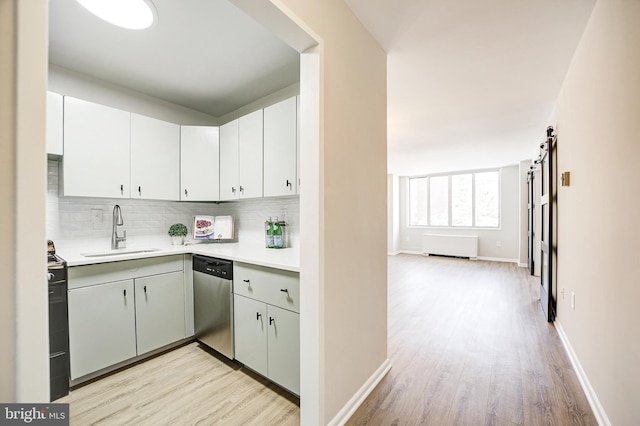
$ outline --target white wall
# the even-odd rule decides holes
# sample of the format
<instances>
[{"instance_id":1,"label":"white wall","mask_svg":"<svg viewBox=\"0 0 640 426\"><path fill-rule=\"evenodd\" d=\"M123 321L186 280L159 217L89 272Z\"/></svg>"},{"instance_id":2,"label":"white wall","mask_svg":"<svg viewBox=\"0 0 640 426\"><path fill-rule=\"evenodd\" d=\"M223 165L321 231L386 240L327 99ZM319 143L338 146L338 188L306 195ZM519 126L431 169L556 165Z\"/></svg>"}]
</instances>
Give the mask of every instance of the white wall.
<instances>
[{"instance_id":1,"label":"white wall","mask_svg":"<svg viewBox=\"0 0 640 426\"><path fill-rule=\"evenodd\" d=\"M520 235L519 258L519 266L528 266L528 194L527 175L532 164L532 160L525 160L520 162L519 166L520 176L519 175L520 185L519 189L520 193Z\"/></svg>"},{"instance_id":2,"label":"white wall","mask_svg":"<svg viewBox=\"0 0 640 426\"><path fill-rule=\"evenodd\" d=\"M571 171L571 187L558 187L558 291L565 290L565 298L558 301L558 326L565 334L588 381L588 395L597 399L596 412L603 424L624 425L637 424L640 417L640 308L640 282L637 265L640 254L640 226L638 222L640 207L637 185L640 166L640 51L640 0L598 0L563 85L556 108L556 127L558 138L558 172ZM575 309L571 309L570 296L575 291Z\"/></svg>"},{"instance_id":3,"label":"white wall","mask_svg":"<svg viewBox=\"0 0 640 426\"><path fill-rule=\"evenodd\" d=\"M399 177L390 173L387 177L387 242L388 246L387 248L388 254L394 255L399 252L400 242L400 225L399 182Z\"/></svg>"},{"instance_id":4,"label":"white wall","mask_svg":"<svg viewBox=\"0 0 640 426\"><path fill-rule=\"evenodd\" d=\"M46 71L47 53L47 0L22 1L10 0L0 2L0 27L2 31L0 46L0 141L0 188L2 196L0 220L4 234L0 246L0 265L6 277L0 291L2 302L1 363L0 398L1 402L49 402L48 321L47 312L46 249L44 222L44 203L46 159L45 150Z\"/></svg>"},{"instance_id":5,"label":"white wall","mask_svg":"<svg viewBox=\"0 0 640 426\"><path fill-rule=\"evenodd\" d=\"M409 201L408 192L409 179L401 176L399 185L400 245L400 251L421 252L421 239L423 234L472 235L478 235L478 254L480 258L513 262L518 262L520 246L520 174L518 165L501 167L500 218L501 225L499 229L462 229L427 227L410 227L408 205Z\"/></svg>"},{"instance_id":6,"label":"white wall","mask_svg":"<svg viewBox=\"0 0 640 426\"><path fill-rule=\"evenodd\" d=\"M48 90L57 93L144 115L166 121L184 125L218 125L218 118L191 109L167 102L99 79L50 64L48 76Z\"/></svg>"},{"instance_id":7,"label":"white wall","mask_svg":"<svg viewBox=\"0 0 640 426\"><path fill-rule=\"evenodd\" d=\"M302 263L301 278L306 286L305 271L318 269L318 273L310 282L320 286L308 291L318 293L320 326L314 330L302 330L302 347L318 345L319 355L315 366L302 362L303 368L318 371L317 378L303 370L301 424L326 424L344 417L369 379L377 374L387 361L387 292L386 129L386 54L361 24L342 0L279 0L274 3L293 20L315 37L320 42L314 54L319 60L319 115L318 142L305 137L301 141L302 164L301 213L310 205L319 205L318 224L301 225ZM318 230L319 235L309 234L313 239L305 251L305 229ZM306 336L318 331L318 341L307 341ZM305 91L304 75L301 79L301 98ZM314 177L305 178L305 173L314 173ZM312 386L318 390L305 394ZM315 255L313 263L306 263ZM315 383L304 383L311 378ZM317 184L310 189L308 183ZM303 317L300 323L308 324Z\"/></svg>"}]
</instances>

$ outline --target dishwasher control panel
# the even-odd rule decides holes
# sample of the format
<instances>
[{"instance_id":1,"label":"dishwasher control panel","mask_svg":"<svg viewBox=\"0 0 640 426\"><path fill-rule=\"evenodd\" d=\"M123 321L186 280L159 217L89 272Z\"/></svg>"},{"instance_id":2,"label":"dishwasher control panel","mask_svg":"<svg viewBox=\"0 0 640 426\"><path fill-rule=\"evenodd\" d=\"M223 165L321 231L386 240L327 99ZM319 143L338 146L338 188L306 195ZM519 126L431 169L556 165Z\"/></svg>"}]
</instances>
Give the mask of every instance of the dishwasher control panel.
<instances>
[{"instance_id":1,"label":"dishwasher control panel","mask_svg":"<svg viewBox=\"0 0 640 426\"><path fill-rule=\"evenodd\" d=\"M193 271L202 273L230 280L233 280L233 262L227 260L197 255L193 255Z\"/></svg>"}]
</instances>

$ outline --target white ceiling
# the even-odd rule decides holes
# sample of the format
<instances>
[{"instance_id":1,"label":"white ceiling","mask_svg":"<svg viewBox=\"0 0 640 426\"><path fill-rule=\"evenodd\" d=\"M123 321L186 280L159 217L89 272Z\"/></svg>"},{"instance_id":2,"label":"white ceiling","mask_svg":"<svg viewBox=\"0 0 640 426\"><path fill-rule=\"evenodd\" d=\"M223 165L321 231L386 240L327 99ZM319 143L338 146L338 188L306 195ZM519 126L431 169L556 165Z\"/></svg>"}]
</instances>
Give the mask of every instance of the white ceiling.
<instances>
[{"instance_id":1,"label":"white ceiling","mask_svg":"<svg viewBox=\"0 0 640 426\"><path fill-rule=\"evenodd\" d=\"M388 166L390 174L411 175L509 165L534 157L550 123L553 107L563 79L596 0L541 0L529 1L495 0L345 0L355 13L388 53Z\"/></svg>"},{"instance_id":2,"label":"white ceiling","mask_svg":"<svg viewBox=\"0 0 640 426\"><path fill-rule=\"evenodd\" d=\"M101 21L83 8L74 0L50 0L50 40L49 59L51 63L218 117L233 111L253 101L299 81L299 54L245 14L227 0L153 0L157 13L157 22L150 29L138 31L124 30Z\"/></svg>"}]
</instances>

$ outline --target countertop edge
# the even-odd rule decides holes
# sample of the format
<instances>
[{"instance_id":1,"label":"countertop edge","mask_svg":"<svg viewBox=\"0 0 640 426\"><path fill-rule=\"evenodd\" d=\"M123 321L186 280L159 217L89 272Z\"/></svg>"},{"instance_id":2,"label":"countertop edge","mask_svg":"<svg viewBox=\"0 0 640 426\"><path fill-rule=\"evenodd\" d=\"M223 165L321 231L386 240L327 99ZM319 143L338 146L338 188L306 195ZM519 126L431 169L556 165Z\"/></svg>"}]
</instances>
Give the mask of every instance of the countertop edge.
<instances>
[{"instance_id":1,"label":"countertop edge","mask_svg":"<svg viewBox=\"0 0 640 426\"><path fill-rule=\"evenodd\" d=\"M245 263L294 272L300 272L298 251L292 248L282 249L257 249L253 248L249 250L237 245L208 245L196 244L192 245L163 247L156 251L136 253L119 254L110 256L86 257L81 254L92 251L60 247L57 252L67 263L67 267L90 265L168 256L175 255L194 254ZM122 250L136 250L134 246Z\"/></svg>"}]
</instances>

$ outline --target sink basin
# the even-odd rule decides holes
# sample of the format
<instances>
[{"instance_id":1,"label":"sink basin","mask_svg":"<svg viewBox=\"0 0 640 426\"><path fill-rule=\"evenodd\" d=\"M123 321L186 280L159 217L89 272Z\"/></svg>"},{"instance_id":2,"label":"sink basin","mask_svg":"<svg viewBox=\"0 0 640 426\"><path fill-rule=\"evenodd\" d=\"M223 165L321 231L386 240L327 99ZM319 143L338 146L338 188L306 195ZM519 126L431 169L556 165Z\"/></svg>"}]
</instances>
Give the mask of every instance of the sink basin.
<instances>
[{"instance_id":1,"label":"sink basin","mask_svg":"<svg viewBox=\"0 0 640 426\"><path fill-rule=\"evenodd\" d=\"M101 252L95 252L81 253L82 256L87 257L100 257L115 256L137 254L142 253L146 253L160 251L160 249L156 248L141 248L137 249L132 249L112 250Z\"/></svg>"}]
</instances>

